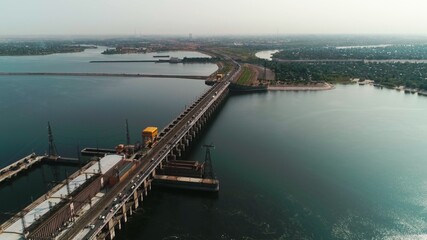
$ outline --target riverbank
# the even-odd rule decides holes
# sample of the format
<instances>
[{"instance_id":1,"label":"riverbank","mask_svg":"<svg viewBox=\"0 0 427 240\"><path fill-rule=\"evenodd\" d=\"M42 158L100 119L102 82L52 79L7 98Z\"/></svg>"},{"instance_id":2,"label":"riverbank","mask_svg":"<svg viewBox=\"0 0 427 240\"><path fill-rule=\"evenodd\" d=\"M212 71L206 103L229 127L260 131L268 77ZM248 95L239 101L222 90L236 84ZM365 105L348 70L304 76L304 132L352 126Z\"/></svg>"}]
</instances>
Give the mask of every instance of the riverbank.
<instances>
[{"instance_id":1,"label":"riverbank","mask_svg":"<svg viewBox=\"0 0 427 240\"><path fill-rule=\"evenodd\" d=\"M334 85L327 83L319 83L317 84L305 84L297 85L299 84L279 85L269 85L267 88L268 91L318 91L331 90L335 88Z\"/></svg>"},{"instance_id":2,"label":"riverbank","mask_svg":"<svg viewBox=\"0 0 427 240\"><path fill-rule=\"evenodd\" d=\"M37 43L17 43L12 45L7 43L5 44L0 44L0 56L14 56L18 57L27 56L40 56L57 54L70 53L78 53L83 52L88 49L96 49L98 46L86 45L73 45L57 43L49 43L43 46Z\"/></svg>"},{"instance_id":3,"label":"riverbank","mask_svg":"<svg viewBox=\"0 0 427 240\"><path fill-rule=\"evenodd\" d=\"M402 91L408 94L410 93L413 94L417 94L421 96L427 96L427 91L421 89L413 88L408 88L404 86L385 85L383 84L377 83L376 84L374 80L365 79L363 81L358 78L351 78L350 81L351 84L357 84L362 86L367 85L371 85L377 88L384 88L393 89L398 91Z\"/></svg>"}]
</instances>

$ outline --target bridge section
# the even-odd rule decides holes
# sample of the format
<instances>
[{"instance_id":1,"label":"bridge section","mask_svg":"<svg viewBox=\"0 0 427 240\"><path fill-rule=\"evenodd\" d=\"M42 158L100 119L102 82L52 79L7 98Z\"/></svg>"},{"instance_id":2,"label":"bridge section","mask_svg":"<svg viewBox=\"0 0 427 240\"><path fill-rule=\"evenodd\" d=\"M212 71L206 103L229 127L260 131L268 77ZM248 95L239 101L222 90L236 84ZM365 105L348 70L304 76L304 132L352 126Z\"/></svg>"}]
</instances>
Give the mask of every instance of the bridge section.
<instances>
[{"instance_id":1,"label":"bridge section","mask_svg":"<svg viewBox=\"0 0 427 240\"><path fill-rule=\"evenodd\" d=\"M236 67L221 81L215 84L190 106L183 111L160 132L157 142L147 151L139 151L127 160L125 156L109 155L97 162L91 162L72 177L66 179L64 184L39 199L29 208L19 214L7 224L1 226L0 233L13 239L72 239L114 238L116 226L120 229L123 221L127 222L127 216L131 215L151 189L151 184L154 179L172 180L156 174L156 170L163 169L163 165L169 161L176 162L190 146L217 109L223 104L229 93L229 85L241 71L239 65L233 61ZM30 155L9 168L2 169L2 175L6 178L16 175L16 171L23 171L29 166L42 161L56 162L63 161L75 163L80 161L76 159L61 158L57 153L43 156ZM177 177L175 181L179 181L182 184L190 183L197 186L207 185L214 186L211 191L219 191L219 182L211 175L205 178ZM121 177L118 170L124 166L131 166L131 170ZM111 159L115 159L115 164L107 164L109 168L103 172L103 163ZM110 177L119 175L118 180L114 184L110 184Z\"/></svg>"},{"instance_id":2,"label":"bridge section","mask_svg":"<svg viewBox=\"0 0 427 240\"><path fill-rule=\"evenodd\" d=\"M135 210L151 188L151 183L155 177L157 168L161 168L165 161L175 160L180 157L199 133L214 113L227 97L229 92L228 87L231 81L241 69L236 67L223 81L216 84L207 91L196 101L184 111L175 119L163 129L156 144L146 153L142 156L135 154L135 160L139 161L137 168L125 179L119 182L113 187L101 198L83 213L75 217L75 220L70 227L58 235L57 238L62 239L96 239L108 237L113 240L115 234L115 226L121 227L122 221L127 222L127 216L131 215ZM43 239L36 236L30 234L30 239Z\"/></svg>"},{"instance_id":3,"label":"bridge section","mask_svg":"<svg viewBox=\"0 0 427 240\"><path fill-rule=\"evenodd\" d=\"M94 239L98 236L109 236L112 240L115 235L115 225L121 227L122 221L126 222L128 216L132 214L151 188L151 183L155 176L156 168L161 168L164 161L175 160L182 155L182 154L200 132L211 116L228 95L228 82L222 82L212 88L208 91L191 106L182 113L161 132L159 141L146 156L141 159L141 169L131 177L127 183L120 183L99 202L102 207L89 209L94 212L87 215L92 217L75 223L80 228L90 225L92 229L87 229L83 239ZM78 233L70 231L61 239L68 239L68 237ZM112 201L120 195L123 196L118 203ZM101 219L94 219L94 216L101 216Z\"/></svg>"}]
</instances>

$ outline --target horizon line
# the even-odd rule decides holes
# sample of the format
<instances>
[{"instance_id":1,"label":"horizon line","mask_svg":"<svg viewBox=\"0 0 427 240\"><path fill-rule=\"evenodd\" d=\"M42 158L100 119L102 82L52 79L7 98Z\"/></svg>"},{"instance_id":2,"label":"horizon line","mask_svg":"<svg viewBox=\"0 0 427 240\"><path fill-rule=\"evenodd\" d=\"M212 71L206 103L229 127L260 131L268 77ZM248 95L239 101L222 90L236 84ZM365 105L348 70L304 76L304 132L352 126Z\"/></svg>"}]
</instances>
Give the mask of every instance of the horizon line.
<instances>
[{"instance_id":1,"label":"horizon line","mask_svg":"<svg viewBox=\"0 0 427 240\"><path fill-rule=\"evenodd\" d=\"M427 34L395 33L302 33L262 34L197 34L191 33L193 40L198 38L217 37L285 37L301 37L314 36L334 36L338 37L343 36L372 37L420 37L427 38ZM185 34L0 34L0 39L12 39L47 38L53 39L58 38L121 38L156 38L154 37L163 38L188 38L190 33Z\"/></svg>"}]
</instances>

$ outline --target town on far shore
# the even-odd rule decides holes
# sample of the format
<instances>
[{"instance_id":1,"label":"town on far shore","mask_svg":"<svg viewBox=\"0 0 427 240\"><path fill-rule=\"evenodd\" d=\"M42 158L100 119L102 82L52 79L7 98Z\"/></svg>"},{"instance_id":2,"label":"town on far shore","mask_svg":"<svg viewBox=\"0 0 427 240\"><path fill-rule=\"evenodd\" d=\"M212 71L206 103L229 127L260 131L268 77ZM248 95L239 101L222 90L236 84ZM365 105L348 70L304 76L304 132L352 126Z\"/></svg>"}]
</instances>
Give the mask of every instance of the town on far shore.
<instances>
[{"instance_id":1,"label":"town on far shore","mask_svg":"<svg viewBox=\"0 0 427 240\"><path fill-rule=\"evenodd\" d=\"M224 56L240 63L243 69L237 81L230 87L237 91L292 90L328 90L333 89L335 83L346 84L372 85L379 88L390 88L414 94L427 95L427 45L422 37L387 37L369 38L361 36L341 35L320 37L316 37L315 42L310 36L300 35L291 36L237 37L189 37L185 36L167 37L144 36L99 38L67 40L57 39L8 39L0 41L0 56L46 55L50 54L79 52L99 46L107 46L106 50L101 53L106 55L123 54L135 54L158 53L158 62L181 63L214 63L218 65L218 71L213 74L209 81L220 79L229 71L232 64ZM198 51L211 57L191 58L180 59L172 56L163 56L162 52L168 51Z\"/></svg>"}]
</instances>

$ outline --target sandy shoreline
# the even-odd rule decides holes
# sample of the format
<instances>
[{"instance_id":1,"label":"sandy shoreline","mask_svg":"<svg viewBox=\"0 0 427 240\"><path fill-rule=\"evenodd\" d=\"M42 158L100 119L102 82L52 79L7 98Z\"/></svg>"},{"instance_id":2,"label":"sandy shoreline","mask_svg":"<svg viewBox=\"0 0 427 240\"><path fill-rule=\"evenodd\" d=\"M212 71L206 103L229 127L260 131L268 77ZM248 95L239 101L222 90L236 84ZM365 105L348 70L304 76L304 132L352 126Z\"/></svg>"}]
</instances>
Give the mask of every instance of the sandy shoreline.
<instances>
[{"instance_id":1,"label":"sandy shoreline","mask_svg":"<svg viewBox=\"0 0 427 240\"><path fill-rule=\"evenodd\" d=\"M279 86L268 86L267 90L272 91L319 91L330 90L334 89L334 86L332 84L326 83L322 86L283 86L285 85Z\"/></svg>"}]
</instances>

